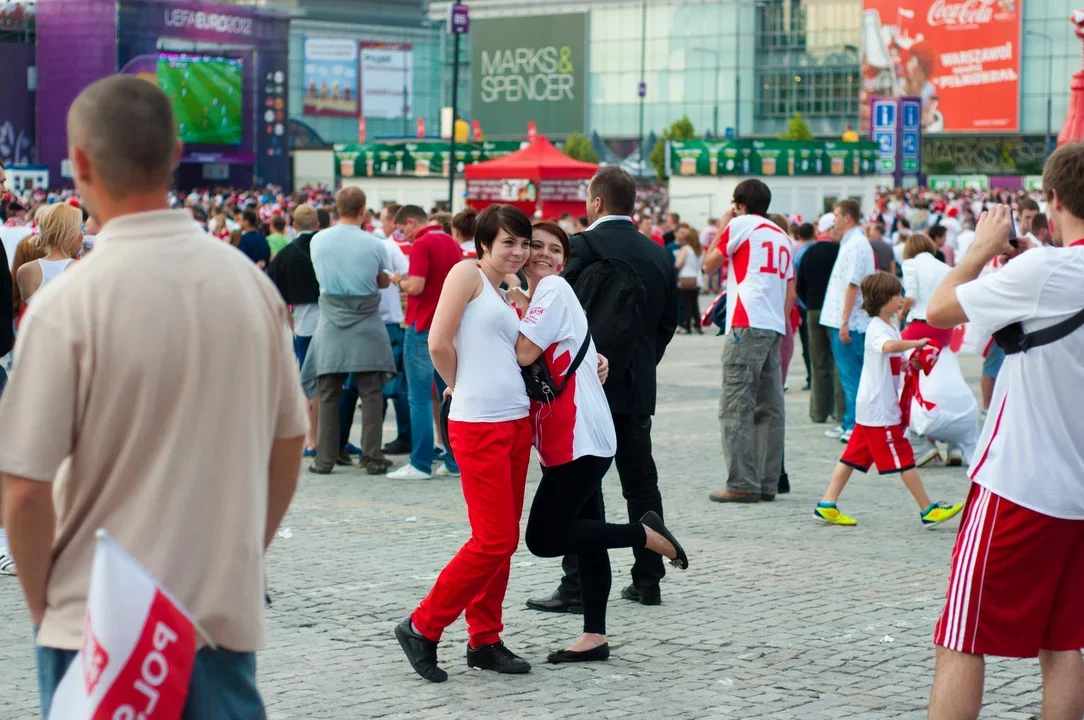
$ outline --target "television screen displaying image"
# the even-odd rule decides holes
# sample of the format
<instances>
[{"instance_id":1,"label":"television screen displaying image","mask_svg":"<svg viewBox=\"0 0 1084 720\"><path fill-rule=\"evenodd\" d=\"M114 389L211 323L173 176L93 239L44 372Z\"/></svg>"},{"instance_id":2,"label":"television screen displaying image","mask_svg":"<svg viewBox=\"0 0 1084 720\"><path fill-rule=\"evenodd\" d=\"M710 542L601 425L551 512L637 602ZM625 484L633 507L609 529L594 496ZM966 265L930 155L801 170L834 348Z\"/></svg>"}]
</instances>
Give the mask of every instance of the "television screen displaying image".
<instances>
[{"instance_id":1,"label":"television screen displaying image","mask_svg":"<svg viewBox=\"0 0 1084 720\"><path fill-rule=\"evenodd\" d=\"M243 108L243 61L237 58L198 55L183 53L158 53L156 74L159 87L170 97L180 137L184 143L238 146L243 140L242 112Z\"/></svg>"}]
</instances>

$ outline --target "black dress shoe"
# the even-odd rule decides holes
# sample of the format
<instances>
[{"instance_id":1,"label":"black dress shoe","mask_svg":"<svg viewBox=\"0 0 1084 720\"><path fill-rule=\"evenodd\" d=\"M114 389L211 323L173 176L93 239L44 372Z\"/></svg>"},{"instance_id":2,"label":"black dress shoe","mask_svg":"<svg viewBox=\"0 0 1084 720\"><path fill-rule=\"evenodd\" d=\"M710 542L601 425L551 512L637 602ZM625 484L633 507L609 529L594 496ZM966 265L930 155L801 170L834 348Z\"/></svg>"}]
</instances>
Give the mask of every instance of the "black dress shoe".
<instances>
[{"instance_id":1,"label":"black dress shoe","mask_svg":"<svg viewBox=\"0 0 1084 720\"><path fill-rule=\"evenodd\" d=\"M663 537L674 547L677 557L669 562L671 565L679 569L684 570L688 568L688 559L681 545L665 526L661 517L653 511L648 511L641 517L640 522L644 525Z\"/></svg>"},{"instance_id":2,"label":"black dress shoe","mask_svg":"<svg viewBox=\"0 0 1084 720\"><path fill-rule=\"evenodd\" d=\"M639 603L643 605L652 606L661 605L661 593L658 586L646 588L638 588L633 584L631 584L621 591L621 598Z\"/></svg>"},{"instance_id":3,"label":"black dress shoe","mask_svg":"<svg viewBox=\"0 0 1084 720\"><path fill-rule=\"evenodd\" d=\"M395 635L413 669L424 679L437 683L446 681L448 677L447 673L437 665L437 643L431 641L415 632L409 617L395 627Z\"/></svg>"},{"instance_id":4,"label":"black dress shoe","mask_svg":"<svg viewBox=\"0 0 1084 720\"><path fill-rule=\"evenodd\" d=\"M608 644L605 643L601 645L586 651L559 650L549 654L547 657L547 661L552 664L598 661L604 661L609 659L609 651Z\"/></svg>"},{"instance_id":5,"label":"black dress shoe","mask_svg":"<svg viewBox=\"0 0 1084 720\"><path fill-rule=\"evenodd\" d=\"M400 436L383 446L382 451L384 454L395 455L410 454L412 447L411 439Z\"/></svg>"},{"instance_id":6,"label":"black dress shoe","mask_svg":"<svg viewBox=\"0 0 1084 720\"><path fill-rule=\"evenodd\" d=\"M506 648L503 642L497 642L474 650L468 643L466 655L467 663L469 667L496 671L503 674L519 674L528 673L531 669L531 665L525 660Z\"/></svg>"},{"instance_id":7,"label":"black dress shoe","mask_svg":"<svg viewBox=\"0 0 1084 720\"><path fill-rule=\"evenodd\" d=\"M563 594L559 588L550 597L544 598L532 598L527 600L526 605L528 608L545 612L583 614L583 607L581 598L577 597L573 598Z\"/></svg>"}]
</instances>

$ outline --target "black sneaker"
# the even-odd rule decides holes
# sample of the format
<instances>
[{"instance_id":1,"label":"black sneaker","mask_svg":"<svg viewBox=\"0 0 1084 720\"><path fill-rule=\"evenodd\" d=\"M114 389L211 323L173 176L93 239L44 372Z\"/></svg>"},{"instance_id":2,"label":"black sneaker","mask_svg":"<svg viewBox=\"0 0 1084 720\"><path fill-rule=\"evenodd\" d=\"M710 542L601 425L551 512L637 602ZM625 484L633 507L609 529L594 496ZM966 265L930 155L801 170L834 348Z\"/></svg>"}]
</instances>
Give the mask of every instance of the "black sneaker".
<instances>
[{"instance_id":1,"label":"black sneaker","mask_svg":"<svg viewBox=\"0 0 1084 720\"><path fill-rule=\"evenodd\" d=\"M437 665L437 643L431 641L413 630L409 617L395 627L395 635L413 669L423 678L432 682L438 683L446 681L448 677L447 673Z\"/></svg>"},{"instance_id":2,"label":"black sneaker","mask_svg":"<svg viewBox=\"0 0 1084 720\"><path fill-rule=\"evenodd\" d=\"M389 455L399 455L410 454L412 447L411 439L400 436L383 446L382 453Z\"/></svg>"},{"instance_id":3,"label":"black sneaker","mask_svg":"<svg viewBox=\"0 0 1084 720\"><path fill-rule=\"evenodd\" d=\"M468 643L466 655L467 663L469 667L496 671L503 674L519 674L528 673L531 669L531 665L525 660L506 648L503 642L497 642L474 650Z\"/></svg>"}]
</instances>

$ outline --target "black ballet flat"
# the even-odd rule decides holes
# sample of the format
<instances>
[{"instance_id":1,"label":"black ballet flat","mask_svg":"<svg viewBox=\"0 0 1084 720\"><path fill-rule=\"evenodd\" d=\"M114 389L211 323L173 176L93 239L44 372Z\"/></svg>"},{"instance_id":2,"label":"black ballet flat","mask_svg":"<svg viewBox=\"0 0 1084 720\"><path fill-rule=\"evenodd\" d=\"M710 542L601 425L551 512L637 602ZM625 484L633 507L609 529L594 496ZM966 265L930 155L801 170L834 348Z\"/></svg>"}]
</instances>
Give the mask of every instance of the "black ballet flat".
<instances>
[{"instance_id":1,"label":"black ballet flat","mask_svg":"<svg viewBox=\"0 0 1084 720\"><path fill-rule=\"evenodd\" d=\"M670 561L671 565L679 569L684 570L688 568L688 560L685 552L680 544L665 526L661 517L653 511L649 511L644 514L640 520L641 523L662 536L673 545L677 553L677 558Z\"/></svg>"},{"instance_id":2,"label":"black ballet flat","mask_svg":"<svg viewBox=\"0 0 1084 720\"><path fill-rule=\"evenodd\" d=\"M601 645L586 651L559 650L549 654L547 657L547 661L552 664L599 661L604 661L609 659L609 648L607 643Z\"/></svg>"}]
</instances>

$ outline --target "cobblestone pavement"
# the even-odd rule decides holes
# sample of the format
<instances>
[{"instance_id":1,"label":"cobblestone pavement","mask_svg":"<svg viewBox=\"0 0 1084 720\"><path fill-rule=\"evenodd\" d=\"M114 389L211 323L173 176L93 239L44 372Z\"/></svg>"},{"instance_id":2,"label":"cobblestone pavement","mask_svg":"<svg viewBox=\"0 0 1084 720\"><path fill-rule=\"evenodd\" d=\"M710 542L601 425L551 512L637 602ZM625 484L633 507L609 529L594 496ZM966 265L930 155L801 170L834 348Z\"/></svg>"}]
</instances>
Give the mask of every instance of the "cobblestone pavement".
<instances>
[{"instance_id":1,"label":"cobblestone pavement","mask_svg":"<svg viewBox=\"0 0 1084 720\"><path fill-rule=\"evenodd\" d=\"M645 607L622 600L617 593L628 580L631 552L613 551L614 581L609 617L612 660L592 665L546 666L545 654L578 636L580 616L553 616L526 610L524 600L553 591L560 574L558 561L533 558L524 547L515 555L505 606L506 643L535 664L529 676L500 676L467 668L464 658L466 634L462 619L447 630L439 658L451 675L446 684L432 685L413 674L393 637L392 627L409 613L468 534L463 499L456 481L398 482L339 467L331 476L306 475L286 521L292 537L277 539L268 555L273 608L268 612L269 646L259 657L259 680L272 720L292 718L703 718L817 719L923 718L932 675L931 631L943 601L956 522L930 531L921 529L916 508L898 479L856 475L844 496L843 507L861 522L856 529L817 524L811 515L842 447L809 421L800 353L792 364L787 402L787 465L794 491L771 505L721 506L708 502L708 493L721 487L723 474L716 410L721 339L709 337L677 337L663 362L653 439L668 523L690 553L690 570L669 572L662 586L663 606ZM31 718L38 711L29 626L15 579L0 577L0 719ZM1039 675L1035 661L992 661L988 667L986 718L1026 719L1039 712ZM963 500L968 483L960 469L927 468L921 474L934 499ZM613 471L605 482L612 517L624 514L617 475ZM964 369L977 389L979 364L965 357ZM536 466L528 479L528 501L539 477Z\"/></svg>"}]
</instances>

